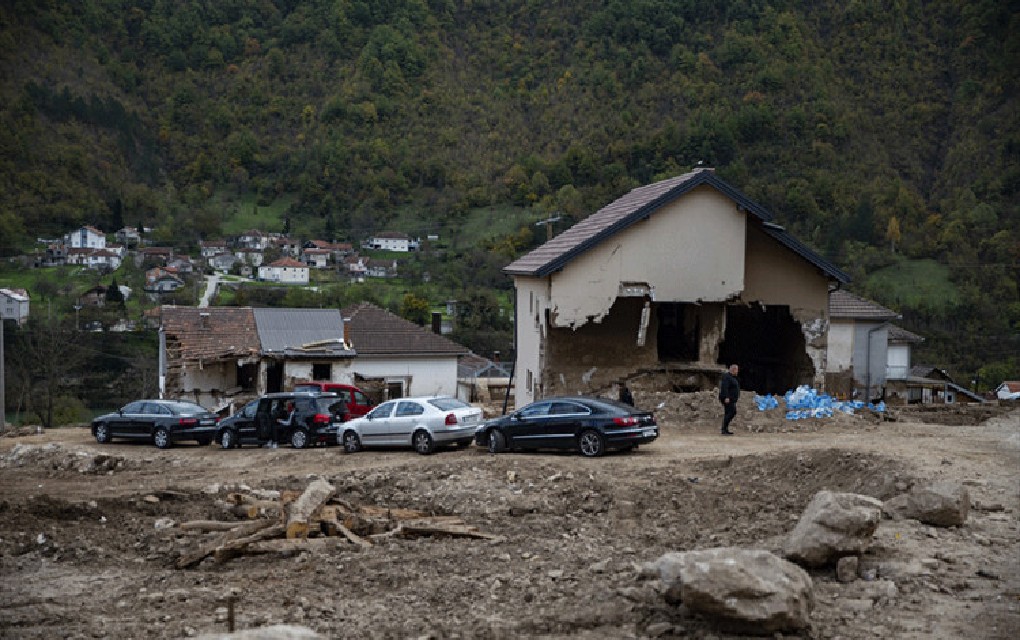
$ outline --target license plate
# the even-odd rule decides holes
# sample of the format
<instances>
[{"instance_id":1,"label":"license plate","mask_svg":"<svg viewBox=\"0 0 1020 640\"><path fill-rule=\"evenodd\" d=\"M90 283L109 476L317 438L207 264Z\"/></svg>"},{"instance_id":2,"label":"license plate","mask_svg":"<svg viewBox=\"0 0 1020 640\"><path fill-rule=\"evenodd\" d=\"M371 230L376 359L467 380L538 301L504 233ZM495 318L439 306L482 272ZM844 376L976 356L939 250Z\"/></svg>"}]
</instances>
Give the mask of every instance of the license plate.
<instances>
[{"instance_id":1,"label":"license plate","mask_svg":"<svg viewBox=\"0 0 1020 640\"><path fill-rule=\"evenodd\" d=\"M643 436L646 437L656 436L656 430L654 429L643 429Z\"/></svg>"}]
</instances>

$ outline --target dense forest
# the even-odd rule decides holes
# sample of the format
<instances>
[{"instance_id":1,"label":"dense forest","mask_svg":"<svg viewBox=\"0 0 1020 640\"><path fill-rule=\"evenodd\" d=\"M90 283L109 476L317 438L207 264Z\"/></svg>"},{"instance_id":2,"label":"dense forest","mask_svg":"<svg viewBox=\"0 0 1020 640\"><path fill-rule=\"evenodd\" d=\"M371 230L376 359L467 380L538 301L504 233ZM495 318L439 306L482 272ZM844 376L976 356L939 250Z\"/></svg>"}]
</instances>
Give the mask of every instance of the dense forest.
<instances>
[{"instance_id":1,"label":"dense forest","mask_svg":"<svg viewBox=\"0 0 1020 640\"><path fill-rule=\"evenodd\" d=\"M153 226L156 240L185 248L221 234L232 210L223 203L254 194L261 205L289 198L281 223L315 235L356 241L391 224L401 211L416 211L417 232L451 226L482 207L508 204L577 221L635 186L680 173L702 162L772 211L793 233L854 276L853 290L903 313L903 326L928 338L915 351L915 361L948 368L959 380L1020 378L1020 115L1017 98L1020 40L1020 2L996 0L733 0L727 3L691 0L244 0L7 0L0 13L0 256L29 251L38 237L53 237L83 223L111 231L125 224ZM498 268L541 240L529 226L461 254L460 286L509 289Z\"/></svg>"}]
</instances>

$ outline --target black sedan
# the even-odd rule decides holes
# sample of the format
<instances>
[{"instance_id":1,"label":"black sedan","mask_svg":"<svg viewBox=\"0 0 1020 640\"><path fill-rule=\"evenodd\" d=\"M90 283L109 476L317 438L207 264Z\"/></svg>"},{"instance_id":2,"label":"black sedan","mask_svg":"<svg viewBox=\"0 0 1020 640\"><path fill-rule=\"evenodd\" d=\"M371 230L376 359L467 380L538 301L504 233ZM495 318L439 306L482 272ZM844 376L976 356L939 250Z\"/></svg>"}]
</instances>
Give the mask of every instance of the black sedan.
<instances>
[{"instance_id":1,"label":"black sedan","mask_svg":"<svg viewBox=\"0 0 1020 640\"><path fill-rule=\"evenodd\" d=\"M218 417L198 404L186 401L164 400L139 400L127 404L116 412L100 416L93 420L91 430L98 443L105 444L116 438L151 441L161 449L169 448L174 442L187 440L196 441L201 445L209 445L215 434Z\"/></svg>"},{"instance_id":2,"label":"black sedan","mask_svg":"<svg viewBox=\"0 0 1020 640\"><path fill-rule=\"evenodd\" d=\"M475 442L494 453L512 450L562 449L579 450L582 455L589 457L601 456L608 449L632 449L655 440L659 433L653 414L610 399L575 396L548 398L532 403L508 415L487 421L475 432Z\"/></svg>"}]
</instances>

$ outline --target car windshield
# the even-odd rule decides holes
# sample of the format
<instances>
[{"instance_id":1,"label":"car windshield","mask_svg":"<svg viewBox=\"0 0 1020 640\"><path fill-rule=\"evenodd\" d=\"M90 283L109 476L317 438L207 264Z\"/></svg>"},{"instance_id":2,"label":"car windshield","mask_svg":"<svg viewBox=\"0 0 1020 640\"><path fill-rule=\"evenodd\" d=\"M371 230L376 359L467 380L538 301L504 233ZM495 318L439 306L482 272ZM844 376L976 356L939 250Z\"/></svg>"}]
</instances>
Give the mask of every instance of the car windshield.
<instances>
[{"instance_id":1,"label":"car windshield","mask_svg":"<svg viewBox=\"0 0 1020 640\"><path fill-rule=\"evenodd\" d=\"M449 397L445 397L443 398L435 398L427 401L433 406L442 411L446 411L456 409L470 407L470 405L455 398Z\"/></svg>"}]
</instances>

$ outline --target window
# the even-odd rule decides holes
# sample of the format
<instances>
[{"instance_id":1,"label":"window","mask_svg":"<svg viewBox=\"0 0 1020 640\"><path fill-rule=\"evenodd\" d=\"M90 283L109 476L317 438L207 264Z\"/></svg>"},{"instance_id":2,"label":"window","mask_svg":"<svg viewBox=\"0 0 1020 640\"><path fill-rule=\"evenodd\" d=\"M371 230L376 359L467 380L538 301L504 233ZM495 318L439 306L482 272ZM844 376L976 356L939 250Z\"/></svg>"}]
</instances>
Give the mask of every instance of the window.
<instances>
[{"instance_id":1,"label":"window","mask_svg":"<svg viewBox=\"0 0 1020 640\"><path fill-rule=\"evenodd\" d=\"M529 368L526 373L526 388L529 392L533 391L533 377L532 372Z\"/></svg>"},{"instance_id":2,"label":"window","mask_svg":"<svg viewBox=\"0 0 1020 640\"><path fill-rule=\"evenodd\" d=\"M126 405L123 409L123 413L128 414L137 414L142 413L142 409L145 403L139 402L133 402Z\"/></svg>"},{"instance_id":3,"label":"window","mask_svg":"<svg viewBox=\"0 0 1020 640\"><path fill-rule=\"evenodd\" d=\"M520 416L523 418L530 418L541 417L547 415L549 411L550 405L547 401L541 403L537 403L524 408L520 412Z\"/></svg>"},{"instance_id":4,"label":"window","mask_svg":"<svg viewBox=\"0 0 1020 640\"><path fill-rule=\"evenodd\" d=\"M585 407L573 403L565 402L554 402L549 411L549 415L586 415L591 412Z\"/></svg>"},{"instance_id":5,"label":"window","mask_svg":"<svg viewBox=\"0 0 1020 640\"><path fill-rule=\"evenodd\" d=\"M331 380L331 363L314 363L312 366L312 380Z\"/></svg>"},{"instance_id":6,"label":"window","mask_svg":"<svg viewBox=\"0 0 1020 640\"><path fill-rule=\"evenodd\" d=\"M367 396L363 393L359 391L355 391L354 394L355 403L361 405L367 405L371 404Z\"/></svg>"},{"instance_id":7,"label":"window","mask_svg":"<svg viewBox=\"0 0 1020 640\"><path fill-rule=\"evenodd\" d=\"M400 402L397 406L395 417L406 417L422 415L424 412L424 407L415 402Z\"/></svg>"},{"instance_id":8,"label":"window","mask_svg":"<svg viewBox=\"0 0 1020 640\"><path fill-rule=\"evenodd\" d=\"M458 399L452 397L448 398L444 397L445 398L437 398L429 400L429 404L443 411L447 411L469 407L470 405Z\"/></svg>"},{"instance_id":9,"label":"window","mask_svg":"<svg viewBox=\"0 0 1020 640\"><path fill-rule=\"evenodd\" d=\"M388 402L378 406L367 415L375 419L386 418L390 416L396 404L395 402Z\"/></svg>"}]
</instances>

